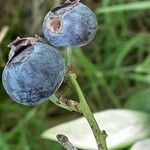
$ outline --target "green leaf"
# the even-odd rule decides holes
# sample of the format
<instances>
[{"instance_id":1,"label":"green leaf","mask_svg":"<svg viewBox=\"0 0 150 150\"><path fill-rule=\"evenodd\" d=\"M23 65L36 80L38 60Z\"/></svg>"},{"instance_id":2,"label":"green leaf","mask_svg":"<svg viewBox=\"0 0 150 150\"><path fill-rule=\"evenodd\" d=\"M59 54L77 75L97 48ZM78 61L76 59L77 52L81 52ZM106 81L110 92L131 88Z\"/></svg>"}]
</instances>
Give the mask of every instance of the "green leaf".
<instances>
[{"instance_id":1,"label":"green leaf","mask_svg":"<svg viewBox=\"0 0 150 150\"><path fill-rule=\"evenodd\" d=\"M148 114L136 111L119 109L114 109L116 110L109 110L101 112L95 113L94 115L98 123L101 128L102 129L106 130L107 134L108 134L107 143L109 149L122 148L126 147L138 141L150 136L150 131L149 133L150 128L149 123L150 123L149 116ZM94 138L93 134L85 118L83 117L81 118L76 120L61 124L46 131L42 134L42 137L46 139L56 140L56 135L59 134L63 134L67 136L72 144L79 148L84 149L89 149L96 150L97 148L96 142Z\"/></svg>"},{"instance_id":2,"label":"green leaf","mask_svg":"<svg viewBox=\"0 0 150 150\"><path fill-rule=\"evenodd\" d=\"M148 112L150 113L150 88L146 88L148 89L143 89L145 90L135 92L134 94L129 97L125 104L125 108L137 110L141 111Z\"/></svg>"},{"instance_id":3,"label":"green leaf","mask_svg":"<svg viewBox=\"0 0 150 150\"><path fill-rule=\"evenodd\" d=\"M127 4L113 5L115 6L104 7L98 8L96 12L99 13L108 13L117 12L124 11L135 10L139 10L150 9L150 2L146 1L142 1L144 2L136 2Z\"/></svg>"},{"instance_id":4,"label":"green leaf","mask_svg":"<svg viewBox=\"0 0 150 150\"><path fill-rule=\"evenodd\" d=\"M8 145L4 140L0 134L0 149L3 150L9 150Z\"/></svg>"},{"instance_id":5,"label":"green leaf","mask_svg":"<svg viewBox=\"0 0 150 150\"><path fill-rule=\"evenodd\" d=\"M135 73L131 73L127 75L128 77L129 78L136 81L141 82L148 84L150 84L150 74L143 74Z\"/></svg>"},{"instance_id":6,"label":"green leaf","mask_svg":"<svg viewBox=\"0 0 150 150\"><path fill-rule=\"evenodd\" d=\"M131 150L150 150L150 138L143 140L136 143L129 149Z\"/></svg>"},{"instance_id":7,"label":"green leaf","mask_svg":"<svg viewBox=\"0 0 150 150\"><path fill-rule=\"evenodd\" d=\"M138 46L138 45L142 43L143 38L145 38L145 35L141 34L139 34L133 37L129 40L121 47L120 48L117 54L116 55L116 62L115 63L116 67L120 67L124 60L127 55L132 51L133 51L134 48Z\"/></svg>"},{"instance_id":8,"label":"green leaf","mask_svg":"<svg viewBox=\"0 0 150 150\"><path fill-rule=\"evenodd\" d=\"M26 116L21 120L19 121L17 125L4 135L4 137L6 141L12 138L15 134L19 132L29 123L36 113L36 109L31 109L31 110L27 112Z\"/></svg>"},{"instance_id":9,"label":"green leaf","mask_svg":"<svg viewBox=\"0 0 150 150\"><path fill-rule=\"evenodd\" d=\"M148 56L144 61L144 62L139 65L136 69L137 72L144 73L150 73L150 56Z\"/></svg>"}]
</instances>

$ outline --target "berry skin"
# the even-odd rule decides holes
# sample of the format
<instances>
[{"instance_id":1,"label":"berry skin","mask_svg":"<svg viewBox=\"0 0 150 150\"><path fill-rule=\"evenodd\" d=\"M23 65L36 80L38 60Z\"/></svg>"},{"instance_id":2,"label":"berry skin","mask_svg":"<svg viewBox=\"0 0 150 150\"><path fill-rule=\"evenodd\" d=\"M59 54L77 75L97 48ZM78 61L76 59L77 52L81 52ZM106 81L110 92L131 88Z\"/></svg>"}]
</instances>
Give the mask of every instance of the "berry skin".
<instances>
[{"instance_id":1,"label":"berry skin","mask_svg":"<svg viewBox=\"0 0 150 150\"><path fill-rule=\"evenodd\" d=\"M89 43L94 37L96 33L97 27L97 22L95 14L85 5L77 1L72 2L68 1L67 0L64 4L53 9L45 16L43 23L43 31L44 35L51 44L58 47L64 46L69 47L80 47L85 45Z\"/></svg>"},{"instance_id":2,"label":"berry skin","mask_svg":"<svg viewBox=\"0 0 150 150\"><path fill-rule=\"evenodd\" d=\"M63 81L65 72L65 67L64 60L61 54L53 47L47 44L40 39L36 37L35 38L31 37L27 38L20 38L18 37L15 41L10 44L11 50L9 54L9 59L3 71L2 78L3 85L6 91L11 98L17 102L24 105L28 105L30 106L39 104L43 102L57 90Z\"/></svg>"}]
</instances>

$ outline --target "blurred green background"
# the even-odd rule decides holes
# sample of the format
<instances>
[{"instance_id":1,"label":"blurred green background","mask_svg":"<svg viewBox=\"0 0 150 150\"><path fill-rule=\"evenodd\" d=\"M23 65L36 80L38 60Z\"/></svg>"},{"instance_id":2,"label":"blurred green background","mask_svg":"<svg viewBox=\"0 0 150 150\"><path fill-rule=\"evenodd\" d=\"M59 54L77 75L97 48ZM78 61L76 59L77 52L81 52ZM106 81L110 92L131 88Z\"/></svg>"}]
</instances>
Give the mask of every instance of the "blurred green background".
<instances>
[{"instance_id":1,"label":"blurred green background","mask_svg":"<svg viewBox=\"0 0 150 150\"><path fill-rule=\"evenodd\" d=\"M73 61L73 69L77 72L79 82L87 99L90 106L94 112L112 108L122 108L126 107L132 109L136 109L142 111L150 112L150 90L149 86L150 82L150 13L150 4L148 0L82 0L82 2L88 5L96 13L99 25L97 34L93 42L84 47L75 49ZM44 103L39 106L33 108L20 105L10 100L1 83L0 86L0 150L46 150L50 149L54 150L63 149L60 145L55 142L41 139L40 134L50 127L81 116L76 113L71 113L56 106L49 101ZM22 37L38 35L42 36L42 31L41 31L43 16L53 7L57 5L57 0L0 0L0 75L7 60L9 50L6 46L18 36ZM70 93L69 92L68 97L75 98L74 94ZM58 95L63 95L60 88ZM62 54L65 50L61 50Z\"/></svg>"}]
</instances>

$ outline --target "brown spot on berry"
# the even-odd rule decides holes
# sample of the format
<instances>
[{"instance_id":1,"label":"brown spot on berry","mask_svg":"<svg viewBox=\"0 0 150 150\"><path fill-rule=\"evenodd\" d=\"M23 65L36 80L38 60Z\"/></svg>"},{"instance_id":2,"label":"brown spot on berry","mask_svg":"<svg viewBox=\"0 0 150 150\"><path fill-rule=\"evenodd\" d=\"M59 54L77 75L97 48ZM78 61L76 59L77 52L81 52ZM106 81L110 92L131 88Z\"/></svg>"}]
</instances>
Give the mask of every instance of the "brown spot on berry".
<instances>
[{"instance_id":1,"label":"brown spot on berry","mask_svg":"<svg viewBox=\"0 0 150 150\"><path fill-rule=\"evenodd\" d=\"M54 17L56 18L49 18L48 25L48 27L51 32L58 33L61 31L62 25L61 21L59 17Z\"/></svg>"}]
</instances>

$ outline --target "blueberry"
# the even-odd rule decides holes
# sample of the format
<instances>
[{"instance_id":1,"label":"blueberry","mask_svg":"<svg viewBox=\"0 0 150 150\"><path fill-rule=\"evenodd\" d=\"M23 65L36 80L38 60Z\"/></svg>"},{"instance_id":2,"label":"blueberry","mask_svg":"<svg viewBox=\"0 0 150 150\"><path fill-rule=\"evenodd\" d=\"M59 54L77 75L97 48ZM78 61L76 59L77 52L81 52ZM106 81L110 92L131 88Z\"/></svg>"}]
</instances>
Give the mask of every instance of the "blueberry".
<instances>
[{"instance_id":1,"label":"blueberry","mask_svg":"<svg viewBox=\"0 0 150 150\"><path fill-rule=\"evenodd\" d=\"M2 77L2 81L5 89L8 94L12 99L21 104L26 105L35 105L39 104L43 102L57 90L61 84L64 78L65 70L64 60L62 56L57 49L47 44L37 37L31 37L27 38L18 38L8 46L12 47L11 48L11 50L9 54L9 59L3 71Z\"/></svg>"},{"instance_id":2,"label":"blueberry","mask_svg":"<svg viewBox=\"0 0 150 150\"><path fill-rule=\"evenodd\" d=\"M45 17L43 23L43 31L44 35L51 44L55 46L62 47L60 46L75 47L80 47L85 45L89 43L94 37L96 33L97 27L97 22L95 14L92 12L90 8L76 0L75 2L67 1L64 4L57 7L51 10Z\"/></svg>"}]
</instances>

